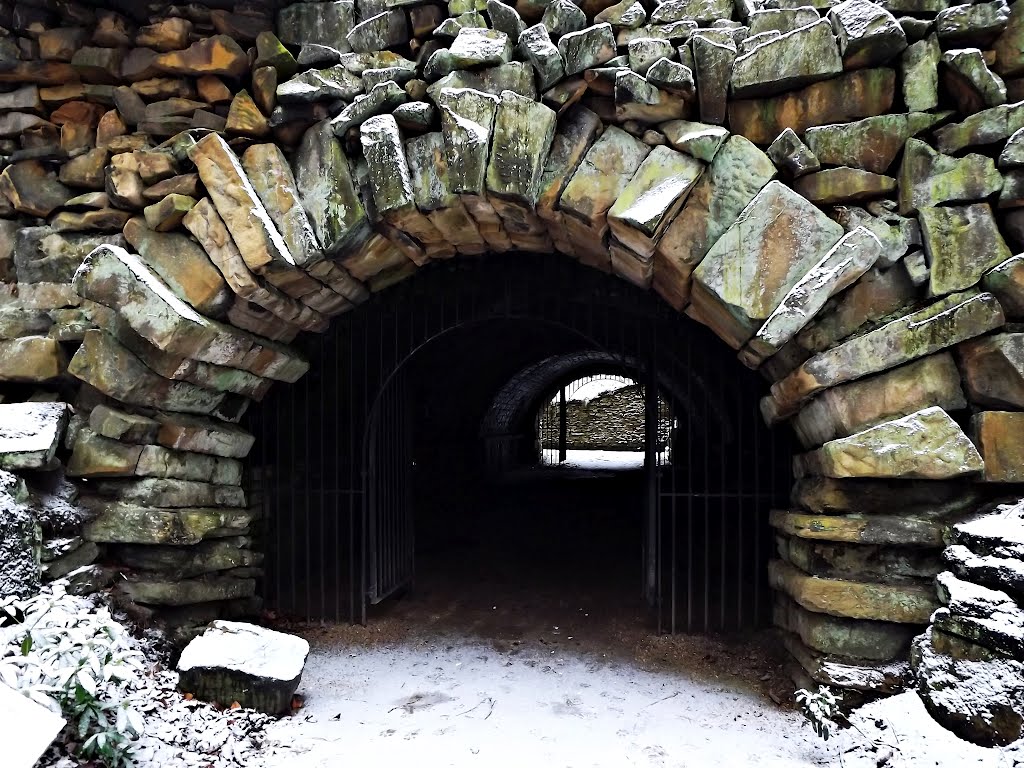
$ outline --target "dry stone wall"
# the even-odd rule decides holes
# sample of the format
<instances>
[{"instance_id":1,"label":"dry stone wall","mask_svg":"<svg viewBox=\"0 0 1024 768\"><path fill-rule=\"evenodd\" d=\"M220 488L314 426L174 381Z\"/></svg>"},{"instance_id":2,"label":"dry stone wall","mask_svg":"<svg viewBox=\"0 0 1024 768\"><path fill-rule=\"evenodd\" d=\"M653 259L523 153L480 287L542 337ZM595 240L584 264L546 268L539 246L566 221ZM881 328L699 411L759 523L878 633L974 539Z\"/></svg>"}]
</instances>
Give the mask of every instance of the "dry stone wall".
<instances>
[{"instance_id":1,"label":"dry stone wall","mask_svg":"<svg viewBox=\"0 0 1024 768\"><path fill-rule=\"evenodd\" d=\"M0 372L4 453L21 454L24 400L57 402L38 437L46 461L8 461L35 483L63 457L89 521L71 545L42 540L48 563L74 556L121 574L117 589L142 613L181 627L253 608L260 559L249 537L254 521L241 489L241 463L253 442L236 421L274 383L298 380L308 365L286 345L301 331L324 332L330 320L433 260L515 250L558 252L641 286L710 328L771 383L761 407L769 423L790 422L804 443L790 509L773 512L780 553L769 574L779 595L776 617L801 677L865 692L893 690L906 682L908 643L950 593L934 586L950 525L1024 479L1024 255L1024 81L1024 2L951 5L945 0L691 0L637 1L500 0L339 0L235 7L43 0L34 4L0 2ZM39 494L74 493L50 476ZM27 491L12 478L7 498L24 500Z\"/></svg>"}]
</instances>

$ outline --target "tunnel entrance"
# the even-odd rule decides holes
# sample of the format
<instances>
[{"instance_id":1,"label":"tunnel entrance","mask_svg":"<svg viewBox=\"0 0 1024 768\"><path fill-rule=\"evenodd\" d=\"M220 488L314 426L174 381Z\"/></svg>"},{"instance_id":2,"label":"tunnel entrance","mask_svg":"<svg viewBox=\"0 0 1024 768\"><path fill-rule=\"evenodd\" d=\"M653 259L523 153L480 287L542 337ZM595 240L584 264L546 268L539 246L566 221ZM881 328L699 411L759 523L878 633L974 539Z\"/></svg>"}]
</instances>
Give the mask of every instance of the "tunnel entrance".
<instances>
[{"instance_id":1,"label":"tunnel entrance","mask_svg":"<svg viewBox=\"0 0 1024 768\"><path fill-rule=\"evenodd\" d=\"M433 264L340 320L330 334L306 340L312 372L295 386L274 392L260 412L253 490L266 512L268 564L264 594L277 613L302 618L366 622L397 600L459 598L481 606L503 600L529 611L560 603L605 611L615 605L664 632L733 630L766 624L772 607L765 569L772 545L767 513L789 488L787 436L766 430L756 408L764 384L732 358L707 330L630 285L564 260L515 254L483 260ZM642 460L630 468L569 468L545 461L544 410L570 382L600 374L630 379L642 401Z\"/></svg>"}]
</instances>

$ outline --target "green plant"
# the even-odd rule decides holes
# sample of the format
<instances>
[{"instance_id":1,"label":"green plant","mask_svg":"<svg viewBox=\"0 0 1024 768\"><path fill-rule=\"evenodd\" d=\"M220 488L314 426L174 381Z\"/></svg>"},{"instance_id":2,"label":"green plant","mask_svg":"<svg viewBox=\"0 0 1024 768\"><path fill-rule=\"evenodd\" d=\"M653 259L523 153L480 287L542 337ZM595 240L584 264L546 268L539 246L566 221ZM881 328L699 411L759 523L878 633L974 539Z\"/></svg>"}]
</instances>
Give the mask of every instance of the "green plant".
<instances>
[{"instance_id":1,"label":"green plant","mask_svg":"<svg viewBox=\"0 0 1024 768\"><path fill-rule=\"evenodd\" d=\"M840 721L849 724L848 720L839 708L841 697L835 694L826 686L819 686L818 691L810 691L806 689L799 689L795 695L796 703L800 711L811 725L816 735L827 741L838 726Z\"/></svg>"},{"instance_id":2,"label":"green plant","mask_svg":"<svg viewBox=\"0 0 1024 768\"><path fill-rule=\"evenodd\" d=\"M112 618L108 610L68 597L59 583L37 596L23 601L9 597L0 600L0 680L29 698L62 715L69 722L64 733L65 740L76 745L75 753L82 758L99 761L110 768L120 768L131 765L132 740L142 734L145 720L134 705L137 698L132 689L141 671L143 655L133 648L123 627Z\"/></svg>"}]
</instances>

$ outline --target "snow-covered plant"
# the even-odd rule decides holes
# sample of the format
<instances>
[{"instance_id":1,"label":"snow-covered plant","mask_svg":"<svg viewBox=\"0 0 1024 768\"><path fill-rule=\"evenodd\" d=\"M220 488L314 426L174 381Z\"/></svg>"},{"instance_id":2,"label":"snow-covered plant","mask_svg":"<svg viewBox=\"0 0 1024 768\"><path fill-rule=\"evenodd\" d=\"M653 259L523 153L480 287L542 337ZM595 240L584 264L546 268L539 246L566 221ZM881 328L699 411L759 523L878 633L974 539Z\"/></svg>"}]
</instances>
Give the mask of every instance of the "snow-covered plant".
<instances>
[{"instance_id":1,"label":"snow-covered plant","mask_svg":"<svg viewBox=\"0 0 1024 768\"><path fill-rule=\"evenodd\" d=\"M131 765L131 741L142 734L145 720L135 705L138 696L135 682L140 676L144 658L134 647L124 627L113 619L108 609L85 599L68 595L60 582L55 582L38 595L28 599L0 598L0 680L34 701L62 715L69 722L64 735L66 740L77 745L77 754L83 758L100 761L111 768Z\"/></svg>"},{"instance_id":2,"label":"snow-covered plant","mask_svg":"<svg viewBox=\"0 0 1024 768\"><path fill-rule=\"evenodd\" d=\"M836 728L840 719L846 719L839 708L841 697L835 694L826 686L820 686L816 692L805 689L798 690L795 695L796 703L800 711L811 725L815 733L824 740L828 740Z\"/></svg>"}]
</instances>

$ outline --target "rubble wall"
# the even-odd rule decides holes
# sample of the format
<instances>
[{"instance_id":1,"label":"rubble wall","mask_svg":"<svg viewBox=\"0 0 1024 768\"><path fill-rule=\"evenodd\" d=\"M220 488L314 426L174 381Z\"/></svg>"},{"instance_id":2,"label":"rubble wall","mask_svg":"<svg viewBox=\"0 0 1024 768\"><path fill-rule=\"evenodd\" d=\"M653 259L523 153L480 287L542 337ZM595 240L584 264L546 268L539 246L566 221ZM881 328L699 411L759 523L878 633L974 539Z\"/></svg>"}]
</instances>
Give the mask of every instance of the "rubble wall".
<instances>
[{"instance_id":1,"label":"rubble wall","mask_svg":"<svg viewBox=\"0 0 1024 768\"><path fill-rule=\"evenodd\" d=\"M557 253L635 283L712 330L767 382L761 409L769 422L794 427L807 452L795 457L792 506L772 513L779 551L769 575L778 595L776 615L799 676L868 693L896 689L907 681L908 644L945 598L934 582L951 524L1024 480L1024 255L1024 83L1024 3L870 0L666 0L661 3L597 0L450 0L346 0L218 8L187 4L0 3L0 340L0 465L25 476L4 475L12 508L48 498L74 506L89 522L14 535L54 572L69 569L94 586L110 582L140 614L186 629L207 618L254 611L260 562L240 478L253 439L236 422L273 384L297 381L309 365L287 345L299 332L322 333L335 317L435 260L517 250Z\"/></svg>"}]
</instances>

